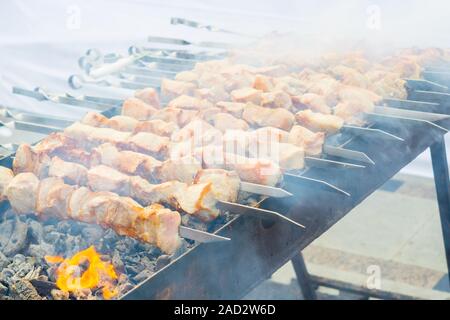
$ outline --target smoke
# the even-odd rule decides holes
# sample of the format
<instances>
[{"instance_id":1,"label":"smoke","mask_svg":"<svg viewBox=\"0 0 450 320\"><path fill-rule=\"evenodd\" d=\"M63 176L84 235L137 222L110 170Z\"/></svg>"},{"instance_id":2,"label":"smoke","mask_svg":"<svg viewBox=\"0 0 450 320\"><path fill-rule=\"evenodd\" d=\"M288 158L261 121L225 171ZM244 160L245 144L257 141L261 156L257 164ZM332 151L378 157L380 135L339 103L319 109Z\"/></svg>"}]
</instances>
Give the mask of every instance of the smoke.
<instances>
[{"instance_id":1,"label":"smoke","mask_svg":"<svg viewBox=\"0 0 450 320\"><path fill-rule=\"evenodd\" d=\"M251 34L266 36L276 30L278 34L274 36L279 46L272 47L272 53L295 49L301 52L307 52L312 56L327 51L340 51L356 49L365 49L370 52L383 54L390 50L407 47L428 47L432 46L446 48L450 47L450 36L445 30L450 30L450 21L445 17L450 8L449 2L437 0L425 1L421 0L403 1L395 1L380 0L372 1L364 0L332 1L328 0L310 1L294 1L284 0L261 7L256 5L253 16L241 23L227 24L228 28ZM208 21L207 17L203 17L203 21Z\"/></svg>"}]
</instances>

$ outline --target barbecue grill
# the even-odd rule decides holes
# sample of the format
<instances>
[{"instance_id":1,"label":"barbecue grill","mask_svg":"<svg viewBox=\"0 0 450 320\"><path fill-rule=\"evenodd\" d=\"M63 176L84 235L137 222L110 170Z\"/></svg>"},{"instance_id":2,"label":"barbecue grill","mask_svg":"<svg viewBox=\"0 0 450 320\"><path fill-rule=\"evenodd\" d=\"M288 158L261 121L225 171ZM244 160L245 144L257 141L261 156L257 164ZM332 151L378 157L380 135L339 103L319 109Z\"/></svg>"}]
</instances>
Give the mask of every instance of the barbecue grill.
<instances>
[{"instance_id":1,"label":"barbecue grill","mask_svg":"<svg viewBox=\"0 0 450 320\"><path fill-rule=\"evenodd\" d=\"M244 296L288 261L292 260L305 298L315 298L314 286L323 282L308 275L301 253L304 248L334 225L357 205L428 148L431 154L447 261L450 268L450 186L444 139L450 125L449 73L437 67L432 67L423 73L424 80L407 80L408 100L387 99L371 113L366 115L367 127L345 126L339 133L328 137L321 157L309 159L305 171L285 173L282 189L293 195L289 197L269 197L263 200L251 215L247 214L250 209L234 207L230 218L213 233L228 238L232 241L197 244L177 257L124 295L121 299L238 299ZM228 44L204 42L193 44L185 40L149 37L150 48L130 47L130 56L124 58L114 54L103 55L92 49L78 62L85 73L68 78L71 88L79 89L86 85L116 87L134 90L151 86L158 87L162 77L171 78L179 71L191 69L196 62L225 57ZM93 96L53 93L39 88L32 90L15 87L12 92L43 101L52 101L58 104L91 108L108 117L120 114L121 99ZM16 133L29 132L38 135L30 137L30 142L35 142L51 132L61 130L70 124L70 120L7 110L1 116L1 121ZM174 17L171 22L218 32L228 31ZM14 151L14 144L3 145L2 165L10 166ZM302 229L293 223L276 217L272 213L278 213L306 226ZM157 48L161 44L169 44L183 48L173 49ZM203 51L192 52L191 46L203 47ZM387 297L375 292L369 292L373 296ZM263 209L272 212L264 216Z\"/></svg>"}]
</instances>

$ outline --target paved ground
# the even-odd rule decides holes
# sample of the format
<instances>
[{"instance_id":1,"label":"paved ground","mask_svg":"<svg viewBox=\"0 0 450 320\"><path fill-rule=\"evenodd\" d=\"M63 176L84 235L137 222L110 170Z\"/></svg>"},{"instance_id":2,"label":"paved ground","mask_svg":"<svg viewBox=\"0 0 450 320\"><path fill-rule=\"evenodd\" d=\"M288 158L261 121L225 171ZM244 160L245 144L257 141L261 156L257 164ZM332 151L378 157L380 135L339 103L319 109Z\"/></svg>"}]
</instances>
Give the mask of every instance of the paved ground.
<instances>
[{"instance_id":1,"label":"paved ground","mask_svg":"<svg viewBox=\"0 0 450 320\"><path fill-rule=\"evenodd\" d=\"M445 279L447 271L433 179L402 175L397 175L380 190L373 194L303 252L308 269L311 274L363 286L376 285L383 290L425 299L450 299L450 294ZM301 299L302 295L297 283L292 264L288 263L273 275L271 279L262 284L250 293L246 298L253 299L271 298L276 299ZM319 287L319 299L357 299L361 297L346 293Z\"/></svg>"}]
</instances>

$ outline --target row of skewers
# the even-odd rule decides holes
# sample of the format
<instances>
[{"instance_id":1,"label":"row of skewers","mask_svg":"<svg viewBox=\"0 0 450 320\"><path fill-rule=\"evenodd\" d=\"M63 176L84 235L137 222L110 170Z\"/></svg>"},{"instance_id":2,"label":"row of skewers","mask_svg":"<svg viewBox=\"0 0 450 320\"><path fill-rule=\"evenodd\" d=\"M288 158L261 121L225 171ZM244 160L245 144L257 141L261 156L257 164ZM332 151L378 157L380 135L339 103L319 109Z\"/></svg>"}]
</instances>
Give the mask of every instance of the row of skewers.
<instances>
[{"instance_id":1,"label":"row of skewers","mask_svg":"<svg viewBox=\"0 0 450 320\"><path fill-rule=\"evenodd\" d=\"M12 171L4 168L1 173L1 194L18 213L31 213L74 219L110 227L120 234L131 236L156 245L166 252L173 252L180 243L180 212L194 216L204 221L214 220L220 213L221 205L235 205L240 191L270 195L274 187L279 186L285 171L304 168L306 160L319 160L326 136L337 132L346 125L364 125L364 113L371 113L381 97L366 87L349 84L349 79L357 78L349 66L327 73L306 69L296 75L287 74L284 66L254 67L223 61L198 62L193 70L178 73L174 80L164 79L161 84L161 95L168 105L162 106L157 90L148 88L136 92L134 97L124 100L121 115L108 118L99 113L89 112L81 121L69 126L61 133L55 133L34 146L23 144L17 150ZM385 80L383 91L398 92L398 81L391 87ZM380 81L386 78L381 74Z\"/></svg>"}]
</instances>

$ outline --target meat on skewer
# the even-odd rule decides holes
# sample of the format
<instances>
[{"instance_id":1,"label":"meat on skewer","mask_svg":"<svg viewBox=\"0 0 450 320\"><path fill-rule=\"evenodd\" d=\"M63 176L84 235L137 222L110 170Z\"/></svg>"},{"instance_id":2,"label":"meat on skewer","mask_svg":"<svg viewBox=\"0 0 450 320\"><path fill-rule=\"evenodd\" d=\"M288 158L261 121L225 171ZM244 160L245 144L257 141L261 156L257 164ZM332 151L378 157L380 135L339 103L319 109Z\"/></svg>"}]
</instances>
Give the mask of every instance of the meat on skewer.
<instances>
[{"instance_id":1,"label":"meat on skewer","mask_svg":"<svg viewBox=\"0 0 450 320\"><path fill-rule=\"evenodd\" d=\"M51 176L63 179L68 183L73 183L87 186L94 191L107 191L134 198L144 205L155 203L165 203L177 208L202 220L209 221L215 219L220 213L217 207L217 200L235 202L240 185L240 180L237 174L223 170L214 171L214 177L218 176L220 171L223 180L227 186L234 186L235 190L220 190L220 186L212 186L212 183L219 180L207 181L209 175L208 170L199 169L195 174L201 174L203 183L190 184L174 180L170 181L166 180L159 184L152 184L138 175L131 176L104 165L96 165L89 169L77 163L65 161L56 156L51 158L47 164L27 166L37 168L45 168L45 170L33 173L41 177ZM236 194L235 198L223 197L227 194ZM162 171L166 167L158 168ZM159 178L166 178L160 175Z\"/></svg>"},{"instance_id":2,"label":"meat on skewer","mask_svg":"<svg viewBox=\"0 0 450 320\"><path fill-rule=\"evenodd\" d=\"M119 234L132 237L157 246L167 253L173 253L180 245L179 229L181 221L179 213L166 208L158 204L152 204L147 207L143 207L130 198L120 196L110 192L94 192L84 187L76 187L65 184L62 179L53 177L40 180L31 172L21 173L11 178L12 172L4 167L0 172L1 190L3 190L1 198L9 201L13 210L19 214L33 213L40 217L52 216L62 219L71 219L88 223L94 223L106 228L111 228Z\"/></svg>"}]
</instances>

